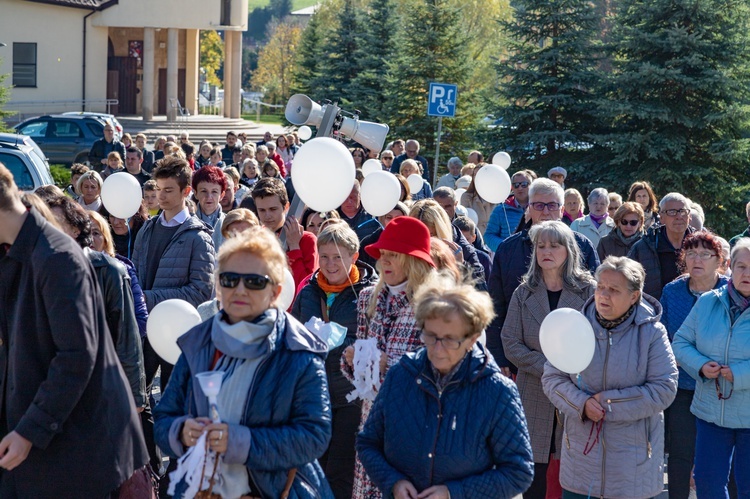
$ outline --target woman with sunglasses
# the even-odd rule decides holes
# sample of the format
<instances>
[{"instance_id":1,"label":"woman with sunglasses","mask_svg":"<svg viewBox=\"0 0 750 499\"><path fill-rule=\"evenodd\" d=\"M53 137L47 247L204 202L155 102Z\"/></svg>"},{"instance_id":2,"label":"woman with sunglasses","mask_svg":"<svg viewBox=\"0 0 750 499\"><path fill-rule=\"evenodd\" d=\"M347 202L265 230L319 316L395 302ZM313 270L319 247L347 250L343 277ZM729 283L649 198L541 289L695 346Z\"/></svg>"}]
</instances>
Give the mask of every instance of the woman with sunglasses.
<instances>
[{"instance_id":1,"label":"woman with sunglasses","mask_svg":"<svg viewBox=\"0 0 750 499\"><path fill-rule=\"evenodd\" d=\"M380 355L380 382L384 380L388 370L398 362L405 353L419 349L423 345L414 316L412 301L415 292L434 272L435 264L431 256L430 232L426 225L415 218L398 216L386 226L377 242L365 247L365 251L377 260L378 284L361 290L357 303L358 319L357 339L376 338ZM382 496L377 487L367 475L361 461L357 458L352 499L377 499ZM344 374L350 381L354 381L353 370L354 349L348 346L341 358L341 367ZM362 400L361 425L366 421L372 402L368 400Z\"/></svg>"},{"instance_id":2,"label":"woman with sunglasses","mask_svg":"<svg viewBox=\"0 0 750 499\"><path fill-rule=\"evenodd\" d=\"M660 300L663 310L661 321L667 329L671 341L700 296L709 291L721 288L728 283L728 278L723 275L727 255L723 251L722 244L717 236L707 231L700 231L687 236L683 242L678 262L680 266L686 273L665 286ZM666 412L668 465L669 487L670 497L687 498L690 493L690 486L695 448L695 418L690 411L696 385L695 381L679 366L678 392L674 402Z\"/></svg>"},{"instance_id":3,"label":"woman with sunglasses","mask_svg":"<svg viewBox=\"0 0 750 499\"><path fill-rule=\"evenodd\" d=\"M638 203L632 202L625 202L616 211L613 218L615 228L609 232L606 236L602 237L597 247L597 252L601 262L608 256L626 256L634 244L639 241L643 234L644 230L644 213L642 208Z\"/></svg>"},{"instance_id":4,"label":"woman with sunglasses","mask_svg":"<svg viewBox=\"0 0 750 499\"><path fill-rule=\"evenodd\" d=\"M544 393L565 417L560 472L560 483L563 489L563 499L577 499L589 497L643 499L657 497L664 488L664 431L663 412L672 402L676 394L678 373L665 328L660 322L661 306L658 301L643 292L645 273L642 265L625 257L609 256L598 268L595 275L596 285L595 295L584 304L582 312L593 328L595 345L593 357L588 367L576 375L563 372L546 362L542 379Z\"/></svg>"},{"instance_id":5,"label":"woman with sunglasses","mask_svg":"<svg viewBox=\"0 0 750 499\"><path fill-rule=\"evenodd\" d=\"M726 286L708 291L700 296L675 335L673 347L679 365L695 382L695 390L690 409L695 418L696 425L694 475L698 498L729 498L727 485L732 459L739 497L750 496L750 311L750 238L741 238L731 251L730 264L732 275ZM710 250L702 245L694 250L702 265L709 263L715 258L702 259L709 253L719 258L720 253L712 246Z\"/></svg>"},{"instance_id":6,"label":"woman with sunglasses","mask_svg":"<svg viewBox=\"0 0 750 499\"><path fill-rule=\"evenodd\" d=\"M328 346L290 315L277 307L287 257L274 234L260 227L252 227L223 243L218 255L218 285L221 297L222 310L210 319L192 329L178 339L182 353L173 371L168 385L155 412L155 438L160 448L174 458L182 456L205 432L208 449L222 455L221 478L212 491L222 497L279 497L291 489L290 497L311 498L333 498L332 493L316 458L324 453L331 435L331 413L324 364ZM220 371L224 374L218 398L218 409L222 423L212 423L209 414L208 401L194 376L206 371ZM182 497L186 484L181 482L174 497Z\"/></svg>"},{"instance_id":7,"label":"woman with sunglasses","mask_svg":"<svg viewBox=\"0 0 750 499\"><path fill-rule=\"evenodd\" d=\"M562 443L562 420L556 417L555 407L543 393L541 381L546 358L542 350L539 333L543 319L552 311L564 307L580 310L594 291L593 277L583 265L574 232L561 221L546 221L531 227L529 234L533 248L529 268L512 297L501 333L505 355L518 369L516 380L528 423L534 458L534 479L530 488L523 496L528 499L559 498L562 492L559 481L559 468Z\"/></svg>"},{"instance_id":8,"label":"woman with sunglasses","mask_svg":"<svg viewBox=\"0 0 750 499\"><path fill-rule=\"evenodd\" d=\"M357 448L363 464L384 497L405 498L445 498L514 497L524 492L531 482L533 471L532 455L525 418L517 390L512 381L505 377L478 339L494 316L491 297L467 284L456 283L454 277L445 275L427 282L415 295L415 317L425 347L406 355L390 370L358 439Z\"/></svg>"}]
</instances>

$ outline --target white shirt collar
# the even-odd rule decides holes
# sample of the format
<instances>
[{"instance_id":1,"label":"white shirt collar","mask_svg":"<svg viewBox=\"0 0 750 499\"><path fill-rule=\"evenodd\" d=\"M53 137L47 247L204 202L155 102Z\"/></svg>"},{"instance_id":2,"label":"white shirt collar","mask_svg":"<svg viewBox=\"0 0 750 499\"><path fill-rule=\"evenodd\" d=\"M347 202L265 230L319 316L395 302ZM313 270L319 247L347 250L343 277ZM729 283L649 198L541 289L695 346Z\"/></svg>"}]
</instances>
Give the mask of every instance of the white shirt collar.
<instances>
[{"instance_id":1,"label":"white shirt collar","mask_svg":"<svg viewBox=\"0 0 750 499\"><path fill-rule=\"evenodd\" d=\"M163 211L159 216L159 221L162 226L169 227L173 227L178 226L185 222L190 216L189 210L184 206L183 210L173 217L170 221L166 221Z\"/></svg>"}]
</instances>

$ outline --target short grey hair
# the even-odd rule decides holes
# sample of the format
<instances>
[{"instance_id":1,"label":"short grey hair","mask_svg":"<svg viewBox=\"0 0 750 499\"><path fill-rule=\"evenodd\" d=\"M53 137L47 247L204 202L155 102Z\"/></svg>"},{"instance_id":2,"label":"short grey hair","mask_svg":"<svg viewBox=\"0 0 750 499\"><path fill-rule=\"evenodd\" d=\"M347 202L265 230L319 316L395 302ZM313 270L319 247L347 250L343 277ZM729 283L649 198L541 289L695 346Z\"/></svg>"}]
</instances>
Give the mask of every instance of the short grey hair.
<instances>
[{"instance_id":1,"label":"short grey hair","mask_svg":"<svg viewBox=\"0 0 750 499\"><path fill-rule=\"evenodd\" d=\"M669 202L681 202L688 210L691 206L691 203L689 199L683 195L679 193L675 192L671 192L666 195L661 199L659 203L659 207L660 211L664 209L665 204Z\"/></svg>"},{"instance_id":2,"label":"short grey hair","mask_svg":"<svg viewBox=\"0 0 750 499\"><path fill-rule=\"evenodd\" d=\"M265 145L259 145L256 150L256 154L260 152L262 152L267 155L268 155L269 151L267 146Z\"/></svg>"},{"instance_id":3,"label":"short grey hair","mask_svg":"<svg viewBox=\"0 0 750 499\"><path fill-rule=\"evenodd\" d=\"M699 219L702 226L705 222L705 214L703 209L701 205L689 199L690 203L691 217L692 219L696 214Z\"/></svg>"},{"instance_id":4,"label":"short grey hair","mask_svg":"<svg viewBox=\"0 0 750 499\"><path fill-rule=\"evenodd\" d=\"M277 147L275 142L270 141L265 144L269 151L272 149L275 150L276 148Z\"/></svg>"},{"instance_id":5,"label":"short grey hair","mask_svg":"<svg viewBox=\"0 0 750 499\"><path fill-rule=\"evenodd\" d=\"M612 201L617 202L621 204L623 203L623 200L621 195L615 192L609 192L608 195L610 204Z\"/></svg>"},{"instance_id":6,"label":"short grey hair","mask_svg":"<svg viewBox=\"0 0 750 499\"><path fill-rule=\"evenodd\" d=\"M581 252L572 230L564 223L560 221L545 221L533 226L529 231L529 236L532 242L532 255L527 273L523 276L522 283L532 290L536 289L544 283L541 269L537 261L536 254L538 242L542 240L564 246L567 252L567 258L562 267L561 272L564 285L569 289L580 291L588 284L593 284L592 276L584 266Z\"/></svg>"},{"instance_id":7,"label":"short grey hair","mask_svg":"<svg viewBox=\"0 0 750 499\"><path fill-rule=\"evenodd\" d=\"M454 190L449 187L442 186L436 189L433 193L433 198L449 198L455 203L457 200L456 195Z\"/></svg>"},{"instance_id":8,"label":"short grey hair","mask_svg":"<svg viewBox=\"0 0 750 499\"><path fill-rule=\"evenodd\" d=\"M750 237L741 237L735 244L731 251L730 256L730 268L732 268L735 262L736 257L737 253L741 250L746 250L750 251Z\"/></svg>"},{"instance_id":9,"label":"short grey hair","mask_svg":"<svg viewBox=\"0 0 750 499\"><path fill-rule=\"evenodd\" d=\"M608 256L597 269L595 275L596 282L598 282L603 271L612 271L620 273L625 278L628 283L628 287L631 291L637 291L642 294L646 274L642 265L638 262L629 258L625 257Z\"/></svg>"},{"instance_id":10,"label":"short grey hair","mask_svg":"<svg viewBox=\"0 0 750 499\"><path fill-rule=\"evenodd\" d=\"M587 200L590 205L593 201L599 199L605 199L609 204L609 195L608 191L604 188L596 188L592 190L588 196Z\"/></svg>"},{"instance_id":11,"label":"short grey hair","mask_svg":"<svg viewBox=\"0 0 750 499\"><path fill-rule=\"evenodd\" d=\"M457 157L451 157L447 162L447 166L450 168L451 165L457 164L462 167L463 167L463 163L461 159Z\"/></svg>"},{"instance_id":12,"label":"short grey hair","mask_svg":"<svg viewBox=\"0 0 750 499\"><path fill-rule=\"evenodd\" d=\"M557 197L557 201L560 205L564 205L564 189L556 182L547 178L538 178L531 183L529 190L529 199L532 200L537 195L553 194Z\"/></svg>"}]
</instances>

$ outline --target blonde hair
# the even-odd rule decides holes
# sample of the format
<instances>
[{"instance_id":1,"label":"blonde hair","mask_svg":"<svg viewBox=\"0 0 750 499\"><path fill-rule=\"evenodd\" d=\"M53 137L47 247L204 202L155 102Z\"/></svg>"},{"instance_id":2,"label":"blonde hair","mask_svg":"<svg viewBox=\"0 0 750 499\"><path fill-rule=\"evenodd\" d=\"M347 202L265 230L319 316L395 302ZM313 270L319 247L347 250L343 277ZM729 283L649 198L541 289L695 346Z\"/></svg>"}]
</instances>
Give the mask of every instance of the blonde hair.
<instances>
[{"instance_id":1,"label":"blonde hair","mask_svg":"<svg viewBox=\"0 0 750 499\"><path fill-rule=\"evenodd\" d=\"M104 247L101 251L114 258L115 254L114 245L112 235L107 221L96 211L89 210L87 213L93 225L96 224L104 239Z\"/></svg>"},{"instance_id":2,"label":"blonde hair","mask_svg":"<svg viewBox=\"0 0 750 499\"><path fill-rule=\"evenodd\" d=\"M255 226L238 234L234 237L225 240L220 249L217 258L216 279L218 283L218 276L224 269L228 261L232 256L242 253L253 255L263 260L268 267L268 275L274 284L282 284L284 280L284 270L288 268L286 255L277 237L267 229L259 226Z\"/></svg>"},{"instance_id":3,"label":"blonde hair","mask_svg":"<svg viewBox=\"0 0 750 499\"><path fill-rule=\"evenodd\" d=\"M221 234L226 240L234 235L228 231L231 224L238 222L246 222L253 226L259 226L260 224L258 218L251 210L244 208L237 208L227 213L221 227Z\"/></svg>"},{"instance_id":4,"label":"blonde hair","mask_svg":"<svg viewBox=\"0 0 750 499\"><path fill-rule=\"evenodd\" d=\"M223 171L227 177L231 178L235 186L239 185L240 177L241 179L240 174L236 168L232 166L228 166L223 169Z\"/></svg>"},{"instance_id":5,"label":"blonde hair","mask_svg":"<svg viewBox=\"0 0 750 499\"><path fill-rule=\"evenodd\" d=\"M394 261L402 268L407 277L406 295L409 300L413 297L415 292L429 276L431 276L435 271L433 267L423 259L401 253L395 253ZM378 296L386 285L382 269L379 261L375 264L379 274L379 280L374 289L367 307L366 315L371 319L375 314L377 304Z\"/></svg>"},{"instance_id":6,"label":"blonde hair","mask_svg":"<svg viewBox=\"0 0 750 499\"><path fill-rule=\"evenodd\" d=\"M409 165L416 169L416 170L420 175L422 172L422 168L420 163L412 159L405 159L401 164L399 169L399 173L403 176L403 171L406 166Z\"/></svg>"},{"instance_id":7,"label":"blonde hair","mask_svg":"<svg viewBox=\"0 0 750 499\"><path fill-rule=\"evenodd\" d=\"M445 319L456 313L466 323L467 337L478 335L487 328L496 315L494 309L492 300L487 292L479 291L473 286L469 284L455 281L450 275L437 274L430 277L417 291L414 296L413 306L415 313L415 319L418 327L423 328L426 320L437 318Z\"/></svg>"},{"instance_id":8,"label":"blonde hair","mask_svg":"<svg viewBox=\"0 0 750 499\"><path fill-rule=\"evenodd\" d=\"M430 244L431 248L430 253L438 271L446 272L455 277L457 282L462 279L461 273L456 262L453 252L447 244L442 240L435 237L431 237Z\"/></svg>"},{"instance_id":9,"label":"blonde hair","mask_svg":"<svg viewBox=\"0 0 750 499\"><path fill-rule=\"evenodd\" d=\"M451 222L446 212L434 199L429 198L418 201L411 206L409 216L417 219L423 222L438 238L442 239L453 240L453 232Z\"/></svg>"},{"instance_id":10,"label":"blonde hair","mask_svg":"<svg viewBox=\"0 0 750 499\"><path fill-rule=\"evenodd\" d=\"M101 190L103 182L102 178L99 173L93 170L90 170L80 176L75 187L75 191L80 197L82 194L81 188L83 181L90 180L94 182L98 185L101 194Z\"/></svg>"},{"instance_id":11,"label":"blonde hair","mask_svg":"<svg viewBox=\"0 0 750 499\"><path fill-rule=\"evenodd\" d=\"M318 234L317 239L317 245L319 249L322 245L333 244L345 250L350 256L359 251L359 239L355 232L345 222L336 220L338 222L325 224Z\"/></svg>"}]
</instances>

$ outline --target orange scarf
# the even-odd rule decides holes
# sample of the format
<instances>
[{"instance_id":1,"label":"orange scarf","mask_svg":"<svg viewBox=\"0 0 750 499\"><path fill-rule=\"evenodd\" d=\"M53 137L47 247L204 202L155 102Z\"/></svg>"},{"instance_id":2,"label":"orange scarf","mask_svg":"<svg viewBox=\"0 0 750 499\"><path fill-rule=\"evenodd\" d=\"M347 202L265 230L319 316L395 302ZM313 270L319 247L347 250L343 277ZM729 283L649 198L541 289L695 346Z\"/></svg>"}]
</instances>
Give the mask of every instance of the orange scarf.
<instances>
[{"instance_id":1,"label":"orange scarf","mask_svg":"<svg viewBox=\"0 0 750 499\"><path fill-rule=\"evenodd\" d=\"M356 265L352 265L350 270L349 277L344 283L337 285L329 284L323 272L318 271L317 281L319 286L326 294L333 293L339 293L344 290L352 284L357 283L360 279L360 274Z\"/></svg>"}]
</instances>

